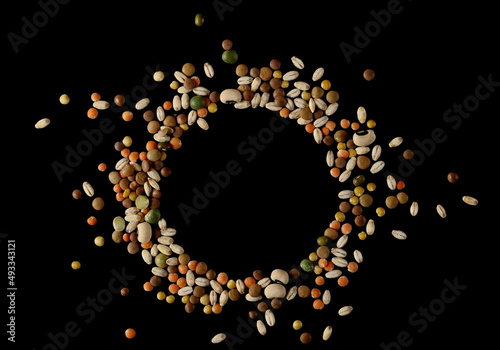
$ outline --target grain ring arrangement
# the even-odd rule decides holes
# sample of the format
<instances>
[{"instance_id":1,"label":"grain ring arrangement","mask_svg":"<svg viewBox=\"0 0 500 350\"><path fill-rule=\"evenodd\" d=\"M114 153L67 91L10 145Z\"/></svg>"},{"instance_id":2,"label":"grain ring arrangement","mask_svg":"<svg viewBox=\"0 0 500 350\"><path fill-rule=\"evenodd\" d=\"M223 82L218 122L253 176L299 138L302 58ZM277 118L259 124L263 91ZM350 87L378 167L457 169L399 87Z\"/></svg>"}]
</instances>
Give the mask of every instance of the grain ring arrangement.
<instances>
[{"instance_id":1,"label":"grain ring arrangement","mask_svg":"<svg viewBox=\"0 0 500 350\"><path fill-rule=\"evenodd\" d=\"M171 303L182 302L186 313L219 314L236 302L248 302L255 306L251 314L259 335L265 335L279 320L274 312L284 304L292 308L294 299L308 300L311 308L318 310L329 308L334 288L346 288L349 284L349 279L363 264L363 252L352 248L352 241L368 239L375 234L377 219L394 210L401 215L418 216L419 204L405 192L405 182L397 179L385 170L384 149L401 147L404 139L397 135L387 144L379 143L376 132L376 123L360 105L350 118L338 118L336 112L339 106L339 93L333 89L324 67L312 67L313 75L304 73L307 62L296 56L285 59L270 59L268 66L259 68L241 64L231 41L227 39L222 42L222 60L235 72L234 85L220 91L210 90L210 83L217 75L211 63L207 61L201 68L187 62L176 70L170 87L174 92L173 98L162 101L153 101L146 97L137 102L134 107L120 114L125 122L132 122L134 114L144 113L150 138L142 149L133 149L131 136L115 143L116 161L111 167L100 163L99 170L108 171L109 191L115 193L117 206L123 206L123 215L114 218L111 239L150 267L150 275L142 278L145 291L156 291L158 299ZM297 267L275 266L268 275L259 269L247 276L230 276L225 272L212 269L209 262L200 261L190 254L190 247L179 245L176 237L183 234L169 224L169 220L160 208L162 181L174 171L165 165L166 155L182 147L182 134L192 128L208 130L211 117L221 104L231 105L236 109L265 109L297 123L307 133L322 152L329 172L339 189L337 201L339 209L317 240L298 244L311 245L311 254L296 259ZM126 97L118 95L108 99L97 92L92 94L87 116L94 119L113 104L123 107ZM302 332L296 341L306 344L312 341L329 341L334 330L328 321L317 333ZM104 202L88 179L72 196L78 199L85 195L91 198L94 209L103 210ZM406 240L408 233L394 226L391 231L379 233L392 235L396 240ZM343 305L334 313L340 318L348 316L354 309L352 305ZM227 339L226 330L221 330L206 342L220 343ZM375 197L385 192L389 194L383 199L385 205L374 208ZM436 202L436 215L446 218L446 207ZM478 205L478 199L464 195L463 200L467 205ZM362 74L368 82L374 78L374 72L369 69ZM158 83L164 80L164 72L157 71L153 77ZM412 157L412 150L404 150L400 152L406 160ZM50 120L41 120L35 127L43 128L49 125ZM126 338L136 337L136 330L126 329ZM105 238L100 236L95 239L96 246L103 246ZM459 175L449 174L449 182L455 182ZM88 225L96 225L96 217L88 218ZM295 321L292 328L301 329L301 321ZM73 262L73 269L80 268L80 262ZM121 295L127 295L129 290L123 289Z\"/></svg>"}]
</instances>

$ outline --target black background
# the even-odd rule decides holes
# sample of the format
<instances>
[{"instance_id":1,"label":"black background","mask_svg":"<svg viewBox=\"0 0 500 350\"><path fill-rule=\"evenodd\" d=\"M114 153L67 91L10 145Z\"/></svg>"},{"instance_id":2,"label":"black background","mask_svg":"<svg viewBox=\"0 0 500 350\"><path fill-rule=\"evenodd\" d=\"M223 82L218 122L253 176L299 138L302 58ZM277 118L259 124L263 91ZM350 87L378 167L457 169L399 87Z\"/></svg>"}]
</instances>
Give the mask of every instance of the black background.
<instances>
[{"instance_id":1,"label":"black background","mask_svg":"<svg viewBox=\"0 0 500 350\"><path fill-rule=\"evenodd\" d=\"M174 96L168 85L185 61L195 64L201 77L203 63L209 61L215 66L215 79L202 78L202 84L217 91L237 85L233 67L221 61L222 39L232 39L241 63L262 68L273 58L283 61L283 70L292 69L290 58L295 55L305 60L305 75L322 65L340 96L339 109L333 117L354 119L357 107L362 105L376 122L377 141L384 146L395 136L403 136L404 144L396 149L383 148L387 169L396 173L401 152L428 138L439 127L447 136L406 179L406 192L421 205L421 213L413 219L406 205L377 220L376 233L363 242L352 236L350 243L364 253L365 260L347 288L332 285L333 303L321 311L312 310L309 299L291 301L275 312L278 323L263 337L255 331L234 349L245 349L266 344L300 349L299 334L290 325L297 318L314 337L313 348L380 349L380 342L393 343L404 330L413 338L410 349L452 348L464 345L488 346L496 320L495 282L497 274L490 266L497 232L496 206L489 201L495 196L497 153L495 149L498 90L454 130L443 118L444 112L474 93L480 76L500 80L496 47L498 30L492 6L453 3L438 6L417 1L401 1L402 10L348 63L339 46L343 42L354 45L355 27L363 28L374 19L371 11L386 9L389 2L336 2L234 1L220 18L214 5L231 1L176 2L143 1L130 3L115 1L73 1L60 6L16 54L7 37L10 32L21 34L24 16L30 20L42 8L35 0L10 5L4 11L4 89L2 125L2 232L16 240L16 349L51 349L49 334L59 335L70 321L77 324L81 332L63 344L66 350L110 346L133 350L147 347L224 348L225 344L211 345L211 336L224 331L237 335L238 319L245 320L252 305L244 300L229 304L220 315L204 315L200 307L188 316L179 301L169 306L141 288L151 274L139 255L128 255L125 245L111 242L112 218L124 212L114 199L107 175L96 170L101 161L112 167L119 158L112 145L127 135L133 136L135 149L141 150L149 136L139 113L130 124L121 121L118 114L107 110L94 121L86 118L91 93L97 90L106 101L142 85L149 66L171 74L148 95L157 105ZM171 178L163 180L162 214L179 232L175 239L196 259L236 279L248 276L255 269L292 268L315 249L315 243L338 209L338 182L331 178L325 163L326 146L315 144L312 138L293 122L248 163L237 147L267 126L274 113L262 109L238 111L221 105L217 113L208 117L209 131L194 127L183 135L183 148L169 154L166 163L174 170ZM221 171L230 160L237 160L243 170L187 225L179 214L178 203L192 203L194 187L200 189L210 180L208 173ZM114 129L59 182L50 164L65 161L67 146L74 147L85 138L81 131L95 129L104 116L113 120ZM107 288L115 269L133 276L128 297L117 296L91 319L78 312L78 306ZM409 322L409 316L439 299L447 279L468 287L421 331ZM106 201L105 210L95 213L88 198L73 200L70 192L88 180ZM469 207L460 200L465 193L480 199L479 207ZM391 229L403 229L410 237L401 243L390 235ZM325 344L320 338L324 327L330 324L335 328L331 339ZM337 309L344 305L354 305L354 313L339 319ZM44 116L53 120L47 128L39 131L32 126ZM438 202L448 209L448 218L440 219L434 211ZM376 79L368 83L361 75L365 68L374 68ZM459 183L449 184L445 179L450 170L460 174ZM131 341L124 337L125 328L135 328L139 335ZM97 234L106 237L105 247L97 248L92 241ZM62 106L57 100L64 92L71 97L70 105ZM204 13L205 25L194 26L195 13ZM89 228L85 219L94 214L99 224ZM73 272L71 261L80 260L83 268ZM380 200L384 199L385 185L379 178ZM2 329L8 321L7 308L2 311ZM6 255L6 239L2 239L2 255ZM3 341L9 336L2 330Z\"/></svg>"}]
</instances>

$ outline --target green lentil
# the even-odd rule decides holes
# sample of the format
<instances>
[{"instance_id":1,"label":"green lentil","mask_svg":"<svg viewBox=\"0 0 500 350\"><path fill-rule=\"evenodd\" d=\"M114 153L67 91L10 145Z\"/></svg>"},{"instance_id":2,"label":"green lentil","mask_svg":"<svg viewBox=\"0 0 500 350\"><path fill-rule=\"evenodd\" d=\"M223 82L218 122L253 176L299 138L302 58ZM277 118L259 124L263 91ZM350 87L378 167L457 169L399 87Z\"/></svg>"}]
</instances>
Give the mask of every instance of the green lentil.
<instances>
[{"instance_id":1,"label":"green lentil","mask_svg":"<svg viewBox=\"0 0 500 350\"><path fill-rule=\"evenodd\" d=\"M311 272L313 270L314 266L313 262L312 262L308 259L303 259L300 264L300 267L306 272Z\"/></svg>"},{"instance_id":2,"label":"green lentil","mask_svg":"<svg viewBox=\"0 0 500 350\"><path fill-rule=\"evenodd\" d=\"M236 51L231 49L232 50L225 50L223 54L222 55L222 59L225 63L232 64L236 63L238 59L238 55Z\"/></svg>"}]
</instances>

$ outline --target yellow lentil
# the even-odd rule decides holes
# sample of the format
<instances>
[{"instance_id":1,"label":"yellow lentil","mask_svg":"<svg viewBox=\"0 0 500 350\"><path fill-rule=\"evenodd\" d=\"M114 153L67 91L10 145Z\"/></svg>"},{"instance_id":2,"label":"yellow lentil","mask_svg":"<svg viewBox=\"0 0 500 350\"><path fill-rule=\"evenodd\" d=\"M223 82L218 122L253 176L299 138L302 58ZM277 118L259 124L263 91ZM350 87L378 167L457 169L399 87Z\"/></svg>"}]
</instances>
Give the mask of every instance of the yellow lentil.
<instances>
[{"instance_id":1,"label":"yellow lentil","mask_svg":"<svg viewBox=\"0 0 500 350\"><path fill-rule=\"evenodd\" d=\"M203 309L203 312L206 314L211 314L212 312L212 307L209 303L208 305L205 305Z\"/></svg>"},{"instance_id":2,"label":"yellow lentil","mask_svg":"<svg viewBox=\"0 0 500 350\"><path fill-rule=\"evenodd\" d=\"M81 263L78 261L73 261L71 265L72 269L77 270L81 268Z\"/></svg>"},{"instance_id":3,"label":"yellow lentil","mask_svg":"<svg viewBox=\"0 0 500 350\"><path fill-rule=\"evenodd\" d=\"M361 186L356 186L354 189L354 194L359 197L360 196L364 193L364 188Z\"/></svg>"},{"instance_id":4,"label":"yellow lentil","mask_svg":"<svg viewBox=\"0 0 500 350\"><path fill-rule=\"evenodd\" d=\"M60 103L64 105L68 104L70 100L69 96L66 94L62 94L59 98Z\"/></svg>"},{"instance_id":5,"label":"yellow lentil","mask_svg":"<svg viewBox=\"0 0 500 350\"><path fill-rule=\"evenodd\" d=\"M101 247L104 245L104 238L101 236L97 236L96 238L95 236L94 242L96 246Z\"/></svg>"},{"instance_id":6,"label":"yellow lentil","mask_svg":"<svg viewBox=\"0 0 500 350\"><path fill-rule=\"evenodd\" d=\"M320 275L323 271L323 270L320 266L316 265L315 267L314 265L314 270L313 270L316 275Z\"/></svg>"},{"instance_id":7,"label":"yellow lentil","mask_svg":"<svg viewBox=\"0 0 500 350\"><path fill-rule=\"evenodd\" d=\"M367 236L366 232L362 231L359 234L358 232L358 237L360 240L364 240L368 237Z\"/></svg>"},{"instance_id":8,"label":"yellow lentil","mask_svg":"<svg viewBox=\"0 0 500 350\"><path fill-rule=\"evenodd\" d=\"M385 210L383 207L378 207L376 210L376 214L380 217L384 216L386 211Z\"/></svg>"},{"instance_id":9,"label":"yellow lentil","mask_svg":"<svg viewBox=\"0 0 500 350\"><path fill-rule=\"evenodd\" d=\"M281 88L285 89L289 87L289 81L282 81L281 86Z\"/></svg>"},{"instance_id":10,"label":"yellow lentil","mask_svg":"<svg viewBox=\"0 0 500 350\"><path fill-rule=\"evenodd\" d=\"M170 84L170 88L174 90L177 90L179 87L179 82L174 80L174 82L173 80Z\"/></svg>"},{"instance_id":11,"label":"yellow lentil","mask_svg":"<svg viewBox=\"0 0 500 350\"><path fill-rule=\"evenodd\" d=\"M355 205L359 204L359 197L357 196L353 196L349 198L349 202L351 205Z\"/></svg>"},{"instance_id":12,"label":"yellow lentil","mask_svg":"<svg viewBox=\"0 0 500 350\"><path fill-rule=\"evenodd\" d=\"M166 296L165 292L161 291L160 290L157 294L157 299L161 301L165 299L166 297Z\"/></svg>"},{"instance_id":13,"label":"yellow lentil","mask_svg":"<svg viewBox=\"0 0 500 350\"><path fill-rule=\"evenodd\" d=\"M323 80L321 83L321 88L323 88L325 90L329 90L331 87L331 82L328 80Z\"/></svg>"},{"instance_id":14,"label":"yellow lentil","mask_svg":"<svg viewBox=\"0 0 500 350\"><path fill-rule=\"evenodd\" d=\"M208 109L209 113L214 113L218 110L217 105L217 104L212 102L212 103L209 104Z\"/></svg>"},{"instance_id":15,"label":"yellow lentil","mask_svg":"<svg viewBox=\"0 0 500 350\"><path fill-rule=\"evenodd\" d=\"M308 101L311 97L311 93L307 91L303 91L301 94L302 99L305 99L303 100Z\"/></svg>"},{"instance_id":16,"label":"yellow lentil","mask_svg":"<svg viewBox=\"0 0 500 350\"><path fill-rule=\"evenodd\" d=\"M312 261L317 261L318 259L318 257L316 253L314 252L313 252L309 254L309 260Z\"/></svg>"},{"instance_id":17,"label":"yellow lentil","mask_svg":"<svg viewBox=\"0 0 500 350\"><path fill-rule=\"evenodd\" d=\"M346 221L345 220L345 214L339 211L335 215L335 219L340 222Z\"/></svg>"},{"instance_id":18,"label":"yellow lentil","mask_svg":"<svg viewBox=\"0 0 500 350\"><path fill-rule=\"evenodd\" d=\"M279 70L275 70L273 73L273 77L276 78L277 78L281 79L282 77L282 72Z\"/></svg>"},{"instance_id":19,"label":"yellow lentil","mask_svg":"<svg viewBox=\"0 0 500 350\"><path fill-rule=\"evenodd\" d=\"M372 182L370 183L368 183L367 186L367 190L370 191L370 192L375 190L376 188L376 184Z\"/></svg>"},{"instance_id":20,"label":"yellow lentil","mask_svg":"<svg viewBox=\"0 0 500 350\"><path fill-rule=\"evenodd\" d=\"M292 325L292 326L294 330L298 330L302 328L303 324L302 321L298 320L295 320Z\"/></svg>"},{"instance_id":21,"label":"yellow lentil","mask_svg":"<svg viewBox=\"0 0 500 350\"><path fill-rule=\"evenodd\" d=\"M170 295L168 296L167 296L165 300L166 300L167 303L171 304L175 301L175 297L174 295Z\"/></svg>"},{"instance_id":22,"label":"yellow lentil","mask_svg":"<svg viewBox=\"0 0 500 350\"><path fill-rule=\"evenodd\" d=\"M367 127L370 128L374 128L376 126L376 122L373 120L368 120L367 123Z\"/></svg>"},{"instance_id":23,"label":"yellow lentil","mask_svg":"<svg viewBox=\"0 0 500 350\"><path fill-rule=\"evenodd\" d=\"M125 136L122 141L123 145L128 148L129 147L132 145L132 138L129 136Z\"/></svg>"}]
</instances>

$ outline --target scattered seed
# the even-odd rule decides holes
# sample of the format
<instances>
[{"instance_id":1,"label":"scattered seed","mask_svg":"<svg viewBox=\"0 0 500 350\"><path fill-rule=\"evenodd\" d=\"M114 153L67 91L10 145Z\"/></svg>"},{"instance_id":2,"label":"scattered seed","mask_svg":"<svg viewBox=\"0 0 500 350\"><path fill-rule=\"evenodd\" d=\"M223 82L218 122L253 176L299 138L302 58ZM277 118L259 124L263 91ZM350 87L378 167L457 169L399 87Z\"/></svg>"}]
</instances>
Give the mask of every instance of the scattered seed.
<instances>
[{"instance_id":1,"label":"scattered seed","mask_svg":"<svg viewBox=\"0 0 500 350\"><path fill-rule=\"evenodd\" d=\"M302 60L299 58L295 56L294 55L291 59L294 66L299 69L303 69L304 68L304 64Z\"/></svg>"},{"instance_id":2,"label":"scattered seed","mask_svg":"<svg viewBox=\"0 0 500 350\"><path fill-rule=\"evenodd\" d=\"M418 213L419 207L418 202L413 202L410 207L410 213L412 216L416 216Z\"/></svg>"},{"instance_id":3,"label":"scattered seed","mask_svg":"<svg viewBox=\"0 0 500 350\"><path fill-rule=\"evenodd\" d=\"M465 203L470 205L474 206L478 205L478 200L476 198L469 196L463 196L462 199Z\"/></svg>"},{"instance_id":4,"label":"scattered seed","mask_svg":"<svg viewBox=\"0 0 500 350\"><path fill-rule=\"evenodd\" d=\"M265 335L267 332L266 327L263 321L259 319L260 320L257 320L256 324L258 332L262 335Z\"/></svg>"},{"instance_id":5,"label":"scattered seed","mask_svg":"<svg viewBox=\"0 0 500 350\"><path fill-rule=\"evenodd\" d=\"M110 105L109 102L103 100L93 101L93 107L99 110L104 110L108 108L109 108Z\"/></svg>"},{"instance_id":6,"label":"scattered seed","mask_svg":"<svg viewBox=\"0 0 500 350\"><path fill-rule=\"evenodd\" d=\"M224 333L218 333L220 334L216 334L211 340L211 342L215 344L220 343L226 339L226 334Z\"/></svg>"},{"instance_id":7,"label":"scattered seed","mask_svg":"<svg viewBox=\"0 0 500 350\"><path fill-rule=\"evenodd\" d=\"M37 129L41 129L47 127L50 123L50 119L48 118L42 118L44 119L40 119L35 125L36 130Z\"/></svg>"},{"instance_id":8,"label":"scattered seed","mask_svg":"<svg viewBox=\"0 0 500 350\"><path fill-rule=\"evenodd\" d=\"M403 138L401 137L396 137L389 142L389 147L393 148L398 146L403 142Z\"/></svg>"},{"instance_id":9,"label":"scattered seed","mask_svg":"<svg viewBox=\"0 0 500 350\"><path fill-rule=\"evenodd\" d=\"M397 239L401 240L405 240L407 237L406 233L400 230L394 230L391 232L393 236Z\"/></svg>"},{"instance_id":10,"label":"scattered seed","mask_svg":"<svg viewBox=\"0 0 500 350\"><path fill-rule=\"evenodd\" d=\"M437 212L441 218L446 218L447 214L445 209L442 205L438 204L436 208Z\"/></svg>"},{"instance_id":11,"label":"scattered seed","mask_svg":"<svg viewBox=\"0 0 500 350\"><path fill-rule=\"evenodd\" d=\"M331 337L332 333L332 326L328 326L324 329L323 333L322 338L325 342L326 341Z\"/></svg>"},{"instance_id":12,"label":"scattered seed","mask_svg":"<svg viewBox=\"0 0 500 350\"><path fill-rule=\"evenodd\" d=\"M387 180L387 184L390 190L395 190L396 188L396 181L393 175L388 175L386 179Z\"/></svg>"},{"instance_id":13,"label":"scattered seed","mask_svg":"<svg viewBox=\"0 0 500 350\"><path fill-rule=\"evenodd\" d=\"M324 68L320 67L318 68L317 68L313 74L312 79L313 81L317 81L322 78L322 77L324 73Z\"/></svg>"},{"instance_id":14,"label":"scattered seed","mask_svg":"<svg viewBox=\"0 0 500 350\"><path fill-rule=\"evenodd\" d=\"M94 194L94 190L92 186L89 182L84 182L83 185L83 189L86 195L90 197L92 197Z\"/></svg>"},{"instance_id":15,"label":"scattered seed","mask_svg":"<svg viewBox=\"0 0 500 350\"><path fill-rule=\"evenodd\" d=\"M340 308L338 312L339 315L341 316L345 316L351 313L353 309L353 307L351 306L345 306L341 308Z\"/></svg>"}]
</instances>

